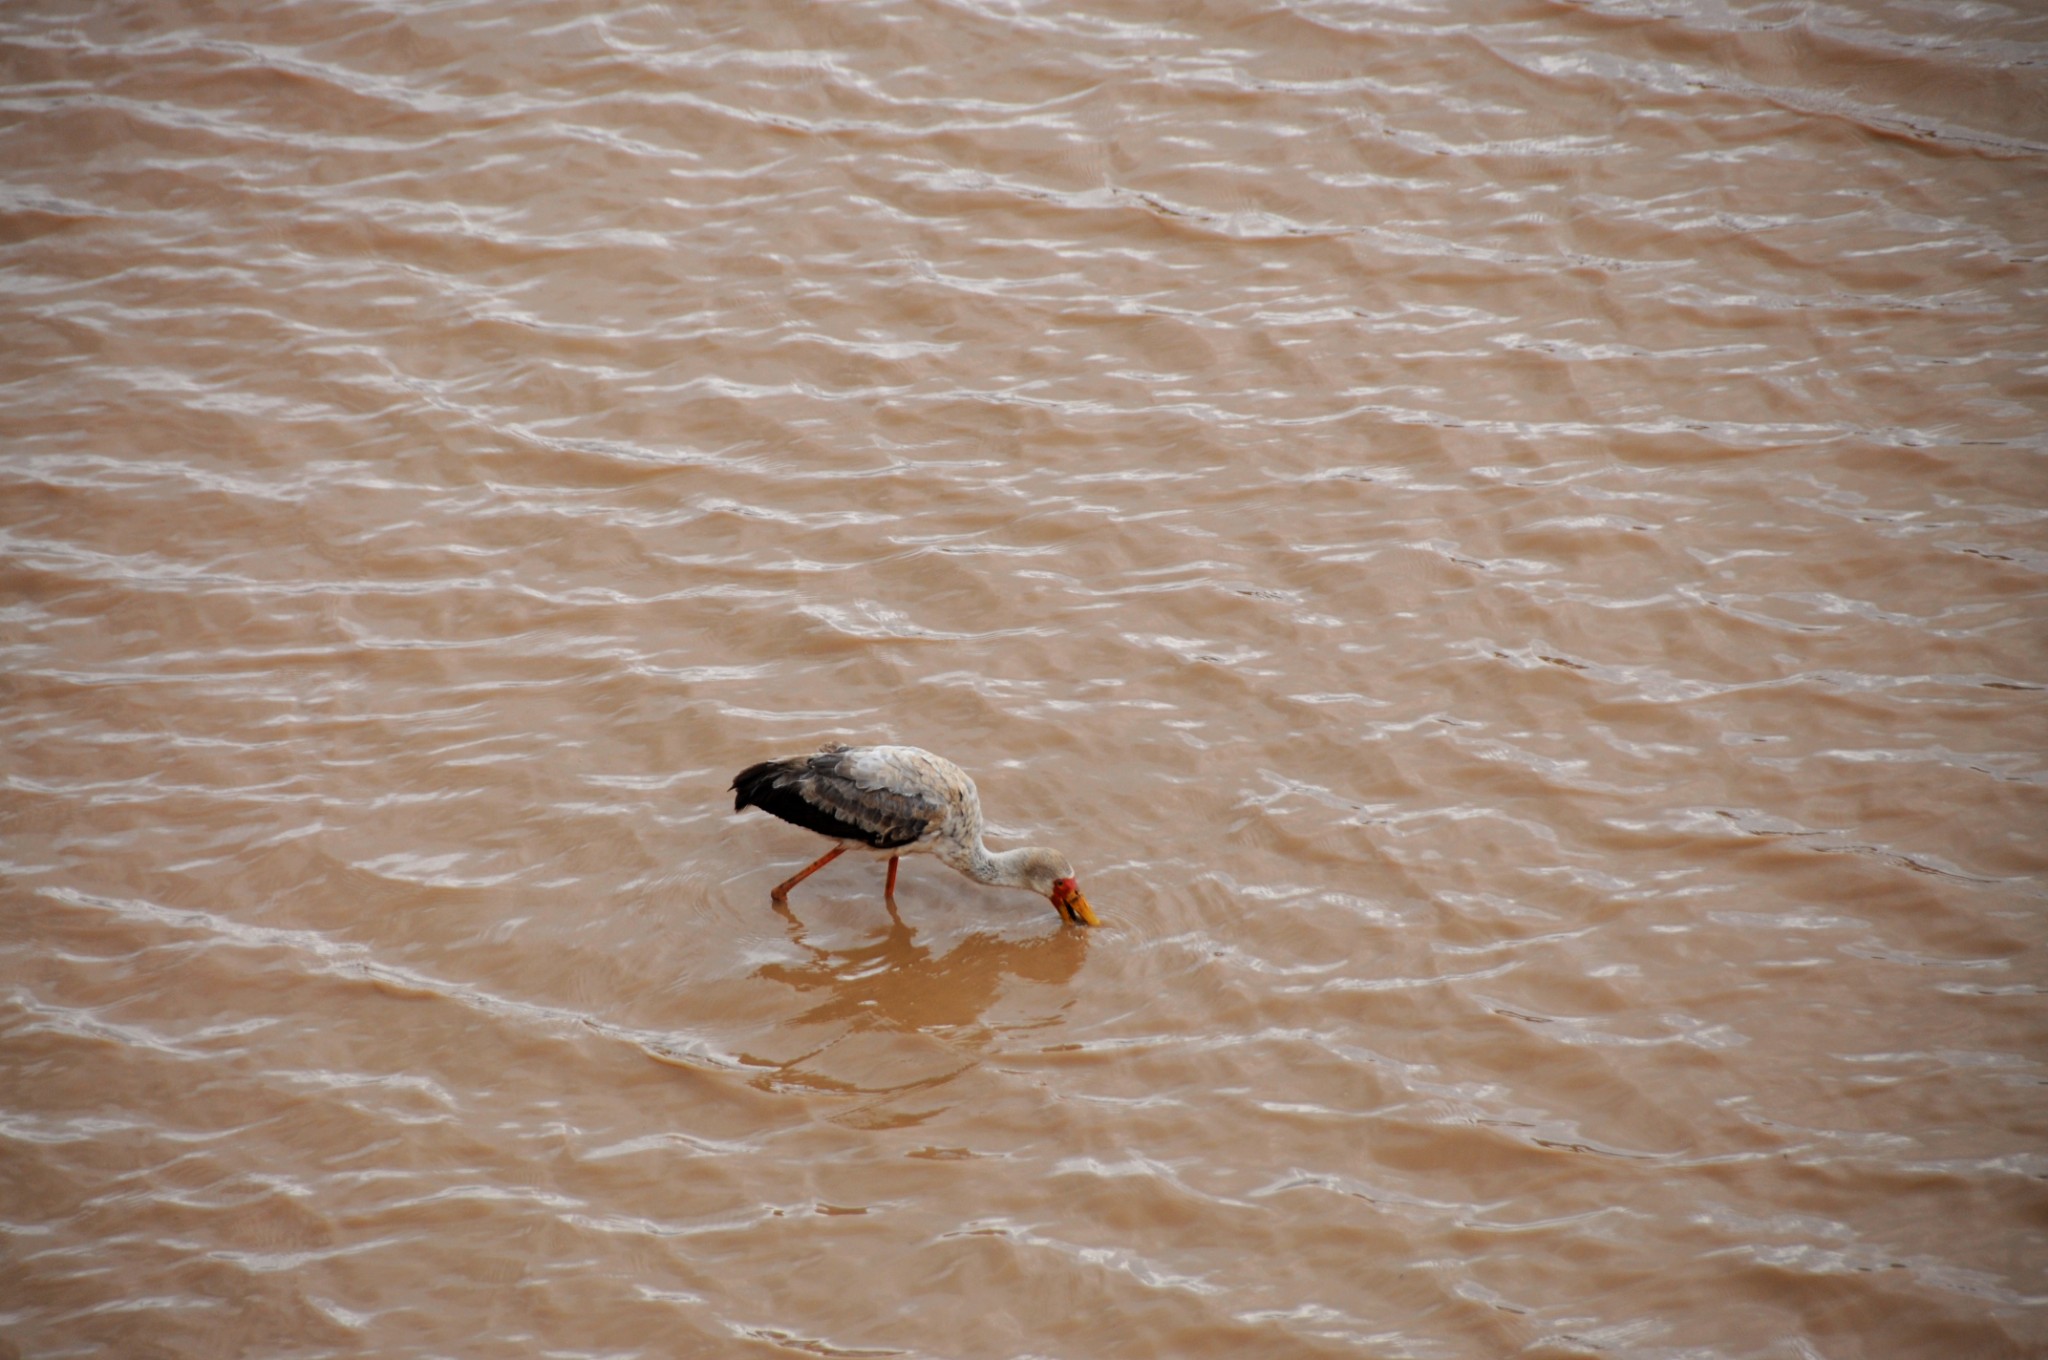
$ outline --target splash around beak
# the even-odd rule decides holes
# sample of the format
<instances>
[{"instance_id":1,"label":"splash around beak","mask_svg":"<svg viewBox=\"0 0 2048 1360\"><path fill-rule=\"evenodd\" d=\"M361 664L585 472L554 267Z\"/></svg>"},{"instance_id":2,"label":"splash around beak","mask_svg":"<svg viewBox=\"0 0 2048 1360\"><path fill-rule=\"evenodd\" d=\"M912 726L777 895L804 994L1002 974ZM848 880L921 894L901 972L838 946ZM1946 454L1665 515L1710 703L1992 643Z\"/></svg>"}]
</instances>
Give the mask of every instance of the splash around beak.
<instances>
[{"instance_id":1,"label":"splash around beak","mask_svg":"<svg viewBox=\"0 0 2048 1360\"><path fill-rule=\"evenodd\" d=\"M1066 919L1075 923L1090 926L1098 925L1099 921L1073 879L1069 878L1058 881L1049 899Z\"/></svg>"}]
</instances>

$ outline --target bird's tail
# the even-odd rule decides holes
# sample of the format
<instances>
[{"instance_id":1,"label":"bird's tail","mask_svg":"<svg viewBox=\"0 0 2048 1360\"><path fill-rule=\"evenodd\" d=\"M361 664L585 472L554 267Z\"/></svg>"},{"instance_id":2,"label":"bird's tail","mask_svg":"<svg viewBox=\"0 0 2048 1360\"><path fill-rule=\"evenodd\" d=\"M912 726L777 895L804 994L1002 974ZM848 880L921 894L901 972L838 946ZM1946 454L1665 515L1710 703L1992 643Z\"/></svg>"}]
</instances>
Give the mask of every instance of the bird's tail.
<instances>
[{"instance_id":1,"label":"bird's tail","mask_svg":"<svg viewBox=\"0 0 2048 1360\"><path fill-rule=\"evenodd\" d=\"M784 772L787 761L772 760L755 764L740 772L734 779L730 787L736 794L734 809L737 813L750 806L768 807L763 797L777 775Z\"/></svg>"}]
</instances>

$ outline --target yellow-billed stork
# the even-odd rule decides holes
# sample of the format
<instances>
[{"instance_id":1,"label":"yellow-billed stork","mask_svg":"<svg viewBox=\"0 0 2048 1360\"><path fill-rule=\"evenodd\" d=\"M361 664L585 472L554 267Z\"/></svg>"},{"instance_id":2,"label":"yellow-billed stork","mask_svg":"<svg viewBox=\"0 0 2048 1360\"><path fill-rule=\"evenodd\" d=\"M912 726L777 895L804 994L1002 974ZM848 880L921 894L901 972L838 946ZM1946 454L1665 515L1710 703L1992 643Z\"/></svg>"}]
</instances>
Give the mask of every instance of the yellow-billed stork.
<instances>
[{"instance_id":1,"label":"yellow-billed stork","mask_svg":"<svg viewBox=\"0 0 2048 1360\"><path fill-rule=\"evenodd\" d=\"M752 806L838 842L834 848L771 891L772 901L784 903L791 888L850 849L859 849L890 861L884 897L892 902L900 857L927 852L980 884L1025 889L1046 897L1067 921L1085 925L1099 924L1064 854L1036 846L991 853L983 842L984 827L976 786L960 766L920 748L890 745L853 747L834 742L809 755L760 762L742 771L732 782L736 813Z\"/></svg>"}]
</instances>

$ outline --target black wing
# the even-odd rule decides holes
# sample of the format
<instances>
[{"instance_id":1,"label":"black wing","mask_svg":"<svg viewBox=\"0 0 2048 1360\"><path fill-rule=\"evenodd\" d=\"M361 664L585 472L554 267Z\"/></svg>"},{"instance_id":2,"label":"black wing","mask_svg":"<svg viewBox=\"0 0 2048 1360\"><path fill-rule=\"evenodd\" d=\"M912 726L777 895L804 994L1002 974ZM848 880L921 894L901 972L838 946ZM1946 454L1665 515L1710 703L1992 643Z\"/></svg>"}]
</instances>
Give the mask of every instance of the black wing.
<instances>
[{"instance_id":1,"label":"black wing","mask_svg":"<svg viewBox=\"0 0 2048 1360\"><path fill-rule=\"evenodd\" d=\"M848 747L827 747L811 756L763 762L747 768L734 778L735 812L753 805L793 824L834 839L856 841L877 849L893 849L918 841L944 814L945 808L929 800L887 788L861 785L850 766Z\"/></svg>"}]
</instances>

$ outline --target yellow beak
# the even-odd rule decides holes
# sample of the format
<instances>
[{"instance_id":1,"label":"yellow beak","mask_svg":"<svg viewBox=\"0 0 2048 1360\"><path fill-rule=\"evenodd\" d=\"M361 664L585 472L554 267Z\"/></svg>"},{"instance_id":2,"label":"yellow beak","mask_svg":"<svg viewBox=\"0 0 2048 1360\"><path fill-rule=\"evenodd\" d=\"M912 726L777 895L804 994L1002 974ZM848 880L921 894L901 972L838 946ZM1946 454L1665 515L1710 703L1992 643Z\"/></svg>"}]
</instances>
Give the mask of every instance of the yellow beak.
<instances>
[{"instance_id":1,"label":"yellow beak","mask_svg":"<svg viewBox=\"0 0 2048 1360\"><path fill-rule=\"evenodd\" d=\"M1100 924L1084 896L1076 889L1070 889L1062 896L1056 896L1051 900L1067 920L1092 927Z\"/></svg>"}]
</instances>

